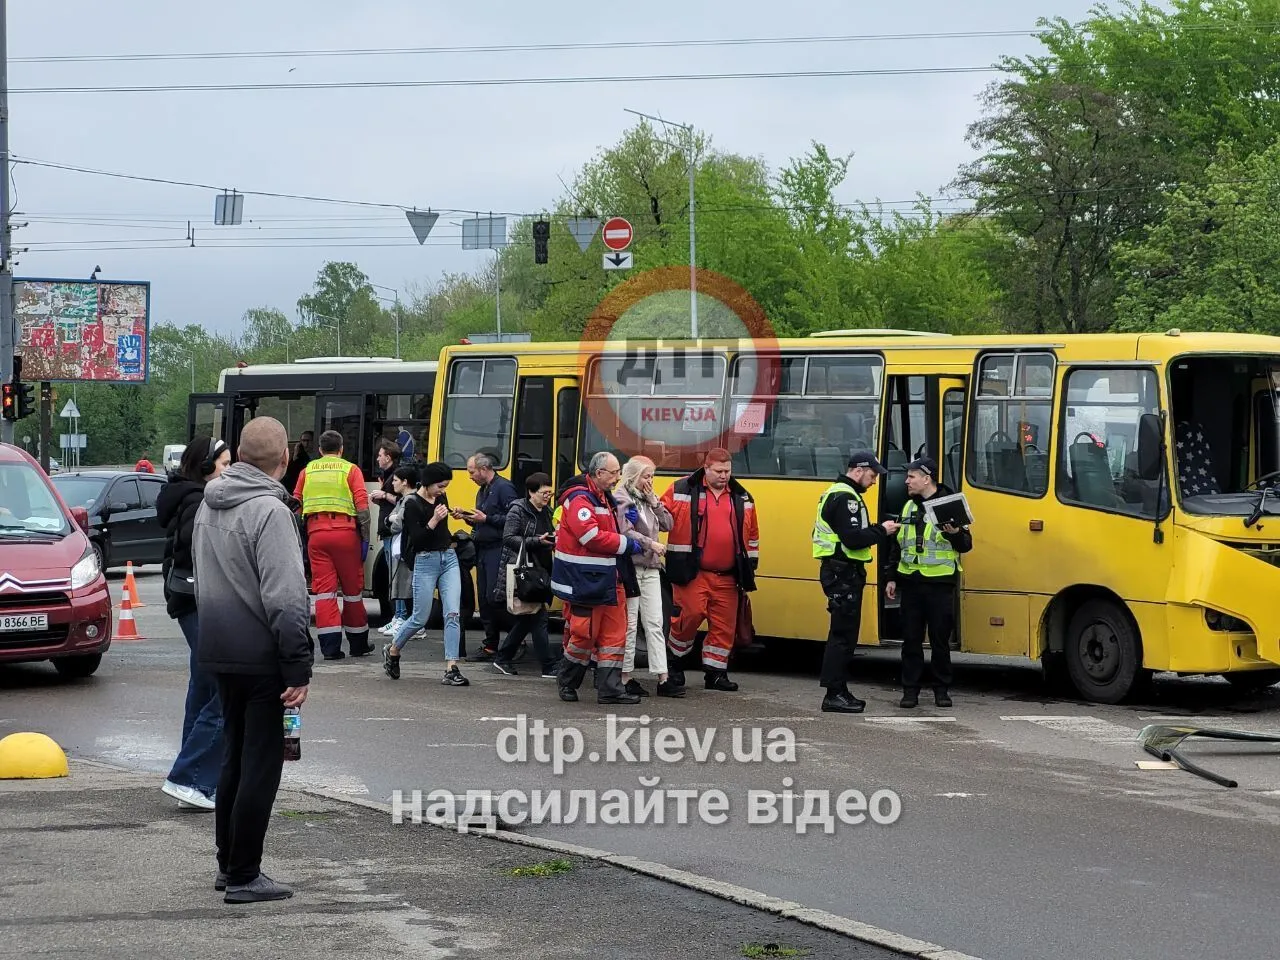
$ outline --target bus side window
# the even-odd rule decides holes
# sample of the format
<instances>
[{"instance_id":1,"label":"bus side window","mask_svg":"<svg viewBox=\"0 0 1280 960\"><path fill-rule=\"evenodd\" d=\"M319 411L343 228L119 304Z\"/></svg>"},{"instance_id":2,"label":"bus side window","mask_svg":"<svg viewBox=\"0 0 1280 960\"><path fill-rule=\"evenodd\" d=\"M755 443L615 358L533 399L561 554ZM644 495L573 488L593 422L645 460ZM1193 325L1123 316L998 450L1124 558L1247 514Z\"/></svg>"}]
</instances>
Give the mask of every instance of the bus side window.
<instances>
[{"instance_id":1,"label":"bus side window","mask_svg":"<svg viewBox=\"0 0 1280 960\"><path fill-rule=\"evenodd\" d=\"M969 434L968 482L976 487L1040 498L1047 494L1054 375L1056 360L1052 354L985 354L979 361Z\"/></svg>"},{"instance_id":2,"label":"bus side window","mask_svg":"<svg viewBox=\"0 0 1280 960\"><path fill-rule=\"evenodd\" d=\"M509 463L513 424L516 362L513 358L455 359L451 364L449 373L450 379L444 405L441 456L443 461L456 469L464 468L468 458L480 451L493 455L496 461L495 469L504 470Z\"/></svg>"}]
</instances>

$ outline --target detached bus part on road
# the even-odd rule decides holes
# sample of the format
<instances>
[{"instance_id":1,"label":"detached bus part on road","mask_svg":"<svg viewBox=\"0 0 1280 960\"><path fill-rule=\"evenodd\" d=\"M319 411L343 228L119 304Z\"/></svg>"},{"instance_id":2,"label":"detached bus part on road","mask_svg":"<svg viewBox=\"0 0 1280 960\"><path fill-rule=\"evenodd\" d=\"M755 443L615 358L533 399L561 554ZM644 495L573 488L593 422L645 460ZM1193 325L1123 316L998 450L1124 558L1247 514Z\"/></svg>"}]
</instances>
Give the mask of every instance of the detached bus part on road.
<instances>
[{"instance_id":1,"label":"detached bus part on road","mask_svg":"<svg viewBox=\"0 0 1280 960\"><path fill-rule=\"evenodd\" d=\"M599 450L650 456L658 466L658 491L695 467L700 453L712 445L730 447L735 473L756 499L761 534L758 591L752 598L756 632L770 644L826 639L827 613L808 539L817 498L856 447L874 449L890 472L867 498L879 518L897 517L906 501L905 464L926 451L938 460L947 486L966 495L974 514L974 550L965 556L956 645L963 652L1027 657L1042 662L1047 675L1094 702L1117 703L1139 692L1155 671L1222 675L1242 689L1262 689L1280 678L1280 511L1280 354L1280 338L1235 334L1128 334L1010 337L955 337L903 331L840 331L765 345L746 340L498 344L448 347L434 364L367 361L226 371L222 397L192 397L194 432L198 409L219 408L233 435L245 415L282 412L270 404L246 405L247 386L273 370L292 379L271 387L279 403L302 402L308 429L345 429L351 455L372 460L375 442L393 428L395 395L413 396L424 459L448 461L457 471L450 501L469 506L465 459L480 449L496 455L499 471L518 485L532 472L548 472L559 487ZM872 567L861 628L864 644L892 643L899 638L899 613Z\"/></svg>"}]
</instances>

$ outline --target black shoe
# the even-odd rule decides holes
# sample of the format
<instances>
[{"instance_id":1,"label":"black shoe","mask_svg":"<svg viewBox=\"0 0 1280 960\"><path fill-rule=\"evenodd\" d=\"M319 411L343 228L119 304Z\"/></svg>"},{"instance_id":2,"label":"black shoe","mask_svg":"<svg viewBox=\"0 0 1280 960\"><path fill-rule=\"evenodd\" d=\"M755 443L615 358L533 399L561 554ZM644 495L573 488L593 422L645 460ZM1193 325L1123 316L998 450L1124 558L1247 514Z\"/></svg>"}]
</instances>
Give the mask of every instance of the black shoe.
<instances>
[{"instance_id":1,"label":"black shoe","mask_svg":"<svg viewBox=\"0 0 1280 960\"><path fill-rule=\"evenodd\" d=\"M384 671L389 678L397 680L400 678L400 656L390 656L392 645L388 644L383 647L383 659Z\"/></svg>"},{"instance_id":2,"label":"black shoe","mask_svg":"<svg viewBox=\"0 0 1280 960\"><path fill-rule=\"evenodd\" d=\"M372 644L367 644L362 648L353 648L350 653L351 658L359 658L368 656L373 653L375 648Z\"/></svg>"},{"instance_id":3,"label":"black shoe","mask_svg":"<svg viewBox=\"0 0 1280 960\"><path fill-rule=\"evenodd\" d=\"M565 702L577 702L579 698L577 691L571 687L560 686L558 692L560 699Z\"/></svg>"},{"instance_id":4,"label":"black shoe","mask_svg":"<svg viewBox=\"0 0 1280 960\"><path fill-rule=\"evenodd\" d=\"M686 692L684 686L675 686L669 678L668 680L657 684L656 690L659 697L680 698L684 697Z\"/></svg>"},{"instance_id":5,"label":"black shoe","mask_svg":"<svg viewBox=\"0 0 1280 960\"><path fill-rule=\"evenodd\" d=\"M468 662L488 662L494 660L496 649L486 646L477 654L466 658Z\"/></svg>"},{"instance_id":6,"label":"black shoe","mask_svg":"<svg viewBox=\"0 0 1280 960\"><path fill-rule=\"evenodd\" d=\"M456 665L447 671L442 680L442 684L447 685L461 687L470 685L469 680L462 675Z\"/></svg>"},{"instance_id":7,"label":"black shoe","mask_svg":"<svg viewBox=\"0 0 1280 960\"><path fill-rule=\"evenodd\" d=\"M495 660L491 663L494 669L503 674L512 676L517 675L517 671L510 661L501 661Z\"/></svg>"},{"instance_id":8,"label":"black shoe","mask_svg":"<svg viewBox=\"0 0 1280 960\"><path fill-rule=\"evenodd\" d=\"M899 707L906 709L912 709L918 706L918 693L914 692L905 692L899 703Z\"/></svg>"},{"instance_id":9,"label":"black shoe","mask_svg":"<svg viewBox=\"0 0 1280 960\"><path fill-rule=\"evenodd\" d=\"M636 679L631 679L626 684L624 688L626 692L643 698L649 696L648 692Z\"/></svg>"},{"instance_id":10,"label":"black shoe","mask_svg":"<svg viewBox=\"0 0 1280 960\"><path fill-rule=\"evenodd\" d=\"M540 677L544 679L558 679L558 664L554 664L541 669Z\"/></svg>"},{"instance_id":11,"label":"black shoe","mask_svg":"<svg viewBox=\"0 0 1280 960\"><path fill-rule=\"evenodd\" d=\"M215 891L221 892L226 890L227 884L227 876L226 872L222 870L218 870L215 881L214 887Z\"/></svg>"},{"instance_id":12,"label":"black shoe","mask_svg":"<svg viewBox=\"0 0 1280 960\"><path fill-rule=\"evenodd\" d=\"M866 706L865 702L854 697L846 691L830 691L822 701L821 708L822 712L832 712L853 714L862 713Z\"/></svg>"},{"instance_id":13,"label":"black shoe","mask_svg":"<svg viewBox=\"0 0 1280 960\"><path fill-rule=\"evenodd\" d=\"M727 692L734 692L739 689L739 685L729 679L727 671L707 671L705 679L705 688L709 690L715 690Z\"/></svg>"},{"instance_id":14,"label":"black shoe","mask_svg":"<svg viewBox=\"0 0 1280 960\"><path fill-rule=\"evenodd\" d=\"M674 687L683 690L686 685L686 679L683 669L674 669L669 672L669 678L668 682Z\"/></svg>"},{"instance_id":15,"label":"black shoe","mask_svg":"<svg viewBox=\"0 0 1280 960\"><path fill-rule=\"evenodd\" d=\"M343 651L340 650L331 654L324 654L323 659L327 661L337 661L345 659L346 655Z\"/></svg>"},{"instance_id":16,"label":"black shoe","mask_svg":"<svg viewBox=\"0 0 1280 960\"><path fill-rule=\"evenodd\" d=\"M946 690L937 690L935 693L935 703L937 707L944 708L949 708L953 706L953 702Z\"/></svg>"},{"instance_id":17,"label":"black shoe","mask_svg":"<svg viewBox=\"0 0 1280 960\"><path fill-rule=\"evenodd\" d=\"M227 886L224 903L249 903L287 899L293 897L293 889L279 883L260 873L253 881L247 884Z\"/></svg>"}]
</instances>

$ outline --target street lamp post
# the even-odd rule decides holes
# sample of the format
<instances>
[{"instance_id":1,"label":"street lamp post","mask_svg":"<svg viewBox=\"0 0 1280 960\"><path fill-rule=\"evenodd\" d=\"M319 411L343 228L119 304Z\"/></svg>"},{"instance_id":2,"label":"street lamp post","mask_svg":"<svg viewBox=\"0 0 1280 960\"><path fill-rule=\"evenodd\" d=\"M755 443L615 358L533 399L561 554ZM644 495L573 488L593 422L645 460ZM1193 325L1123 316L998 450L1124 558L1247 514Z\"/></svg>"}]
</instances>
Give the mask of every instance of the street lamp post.
<instances>
[{"instance_id":1,"label":"street lamp post","mask_svg":"<svg viewBox=\"0 0 1280 960\"><path fill-rule=\"evenodd\" d=\"M695 173L694 138L694 129L692 125L678 123L630 109L624 108L626 112L655 121L669 127L675 127L684 131L687 136L687 153L690 227L690 289L691 335L694 340L698 338L698 325L696 265Z\"/></svg>"},{"instance_id":2,"label":"street lamp post","mask_svg":"<svg viewBox=\"0 0 1280 960\"><path fill-rule=\"evenodd\" d=\"M370 286L379 289L391 291L395 294L395 358L400 360L401 354L400 340L401 334L401 321L402 323L400 296L398 289L370 282Z\"/></svg>"},{"instance_id":3,"label":"street lamp post","mask_svg":"<svg viewBox=\"0 0 1280 960\"><path fill-rule=\"evenodd\" d=\"M342 357L341 344L341 336L340 325L341 321L337 318L316 312L317 311L310 311L312 318L319 318L333 321L332 328L335 329L337 338L337 356ZM330 324L320 324L321 327L330 328Z\"/></svg>"}]
</instances>

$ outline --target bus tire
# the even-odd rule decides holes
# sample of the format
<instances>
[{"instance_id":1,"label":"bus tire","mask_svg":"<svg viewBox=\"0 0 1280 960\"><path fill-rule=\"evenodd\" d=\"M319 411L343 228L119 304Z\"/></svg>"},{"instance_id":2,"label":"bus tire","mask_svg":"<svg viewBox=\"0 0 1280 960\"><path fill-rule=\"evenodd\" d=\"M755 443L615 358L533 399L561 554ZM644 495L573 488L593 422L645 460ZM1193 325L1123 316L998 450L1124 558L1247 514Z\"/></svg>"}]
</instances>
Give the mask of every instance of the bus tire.
<instances>
[{"instance_id":1,"label":"bus tire","mask_svg":"<svg viewBox=\"0 0 1280 960\"><path fill-rule=\"evenodd\" d=\"M1065 640L1066 665L1072 683L1083 698L1096 703L1117 704L1144 685L1141 644L1137 629L1125 610L1112 601L1092 598L1080 605L1070 620Z\"/></svg>"}]
</instances>

